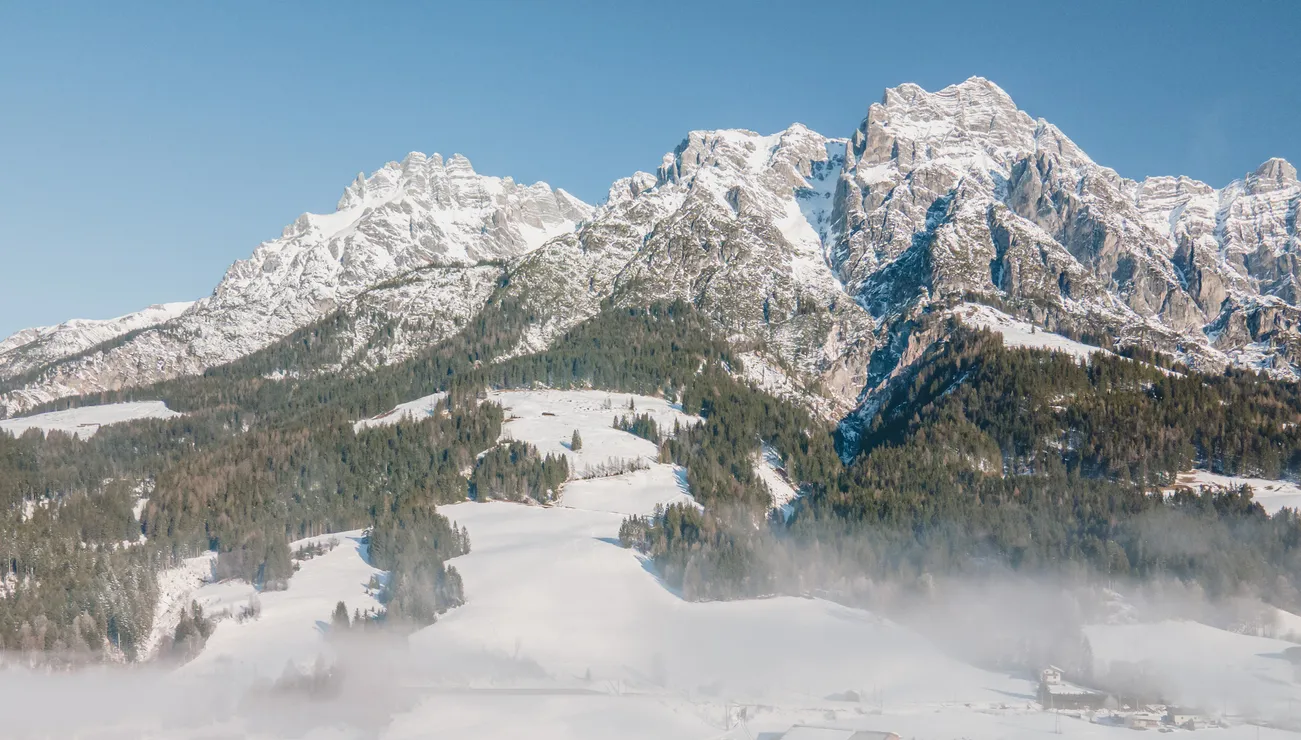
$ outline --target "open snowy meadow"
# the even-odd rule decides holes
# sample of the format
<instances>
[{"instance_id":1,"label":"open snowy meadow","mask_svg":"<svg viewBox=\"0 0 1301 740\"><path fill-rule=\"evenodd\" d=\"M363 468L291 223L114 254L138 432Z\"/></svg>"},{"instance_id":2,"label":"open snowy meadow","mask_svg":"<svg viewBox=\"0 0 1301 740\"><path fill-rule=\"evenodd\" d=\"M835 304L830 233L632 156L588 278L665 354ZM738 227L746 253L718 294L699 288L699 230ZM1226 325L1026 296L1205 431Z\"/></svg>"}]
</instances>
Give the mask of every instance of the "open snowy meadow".
<instances>
[{"instance_id":1,"label":"open snowy meadow","mask_svg":"<svg viewBox=\"0 0 1301 740\"><path fill-rule=\"evenodd\" d=\"M195 558L165 575L153 645L174 626L180 610L193 601L221 619L200 655L180 667L98 671L76 676L7 676L6 702L43 702L68 691L94 690L96 719L92 724L67 715L39 727L9 724L15 736L107 738L435 738L453 740L526 737L547 740L617 737L684 740L776 738L797 724L894 732L905 738L1041 738L1054 733L1080 738L1127 737L1128 729L1090 721L1085 715L1044 713L1035 703L1036 681L969 665L945 652L912 628L879 615L816 598L781 597L729 602L688 603L663 585L640 555L618 545L619 524L627 514L648 514L660 505L691 500L682 470L657 462L655 444L612 427L615 414L649 412L667 430L694 420L661 399L591 391L529 391L491 394L508 412L502 438L525 440L544 453L569 455L574 476L612 461L640 459L646 467L629 473L569 482L554 506L472 501L439 508L470 533L473 551L453 561L464 578L467 603L408 636L335 633L330 613L341 600L350 612L380 607L373 585L386 575L369 565L363 531L342 532L293 543L290 549L319 544L325 552L300 562L287 590L259 593L241 581L211 582L212 556ZM1284 712L1301 687L1282 653L1291 643L1239 635L1192 622L1095 625L1087 629L1099 666L1115 660L1143 661L1168 675L1174 692L1239 718L1223 728L1198 729L1198 736L1233 738L1286 737L1285 730L1245 725L1240 715L1265 708ZM796 494L783 479L777 455L768 450L756 461L780 508ZM286 679L324 669L336 679L321 695L286 690ZM419 399L367 424L432 413L437 399ZM568 448L575 429L584 440L580 451ZM256 603L258 616L241 620L236 616Z\"/></svg>"}]
</instances>

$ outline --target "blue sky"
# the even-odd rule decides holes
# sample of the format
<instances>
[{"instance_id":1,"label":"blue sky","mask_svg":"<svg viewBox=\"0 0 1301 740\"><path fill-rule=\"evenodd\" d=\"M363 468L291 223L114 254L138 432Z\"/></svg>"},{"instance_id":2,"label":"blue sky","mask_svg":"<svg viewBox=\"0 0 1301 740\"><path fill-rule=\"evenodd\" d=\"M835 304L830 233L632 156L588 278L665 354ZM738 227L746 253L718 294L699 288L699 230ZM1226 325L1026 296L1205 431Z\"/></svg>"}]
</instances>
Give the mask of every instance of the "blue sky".
<instances>
[{"instance_id":1,"label":"blue sky","mask_svg":"<svg viewBox=\"0 0 1301 740\"><path fill-rule=\"evenodd\" d=\"M75 317L105 318L156 303L208 295L228 266L305 211L330 210L350 180L412 150L465 153L481 173L547 181L595 203L614 178L652 167L692 128L743 127L770 133L798 120L827 135L848 136L885 87L910 80L932 90L977 74L995 80L1029 113L1052 120L1097 160L1128 177L1184 173L1221 186L1274 155L1301 162L1301 3L1118 2L688 3L358 3L2 3L0 14L0 334Z\"/></svg>"}]
</instances>

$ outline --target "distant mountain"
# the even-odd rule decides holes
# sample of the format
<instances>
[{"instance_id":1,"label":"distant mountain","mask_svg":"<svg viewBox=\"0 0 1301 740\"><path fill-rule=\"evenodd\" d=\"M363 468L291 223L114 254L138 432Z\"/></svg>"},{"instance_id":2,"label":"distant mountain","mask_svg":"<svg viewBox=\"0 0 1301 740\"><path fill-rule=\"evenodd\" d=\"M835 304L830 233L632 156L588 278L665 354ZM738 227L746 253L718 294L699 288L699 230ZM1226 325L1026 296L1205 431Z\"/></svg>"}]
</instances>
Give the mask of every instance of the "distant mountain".
<instances>
[{"instance_id":1,"label":"distant mountain","mask_svg":"<svg viewBox=\"0 0 1301 740\"><path fill-rule=\"evenodd\" d=\"M0 378L13 378L39 370L51 364L127 334L171 320L194 306L194 302L179 302L151 306L143 310L112 319L102 320L74 319L55 326L33 328L20 331L0 342Z\"/></svg>"},{"instance_id":2,"label":"distant mountain","mask_svg":"<svg viewBox=\"0 0 1301 740\"><path fill-rule=\"evenodd\" d=\"M741 345L749 375L772 390L800 395L831 417L853 409L943 334L941 318L966 301L988 303L1041 329L1161 350L1200 370L1245 366L1296 379L1301 361L1297 218L1301 189L1294 166L1276 158L1221 190L1181 176L1132 181L1096 163L1051 123L1028 116L995 83L976 77L932 93L910 83L888 90L848 139L829 138L798 125L768 137L742 130L694 131L651 173L641 171L612 184L606 202L593 209L561 190L476 175L465 158L412 155L350 185L333 215L305 215L230 270L215 292L179 315L158 315L153 324L98 330L94 340L27 341L35 329L0 343L0 408L12 414L56 398L198 372L249 354L337 311L347 317L343 352L320 372L351 372L402 360L457 331L498 292L526 306L533 321L511 354L537 351L609 302L631 305L669 298L684 298L715 319Z\"/></svg>"},{"instance_id":3,"label":"distant mountain","mask_svg":"<svg viewBox=\"0 0 1301 740\"><path fill-rule=\"evenodd\" d=\"M359 176L345 191L334 214L302 214L279 238L260 245L249 259L234 263L212 294L177 315L153 310L131 315L142 319L114 324L120 331L99 330L93 343L61 338L86 322L73 322L51 330L28 330L0 344L0 409L13 413L62 397L144 384L202 370L245 356L355 301L365 291L429 265L454 265L453 275L439 274L426 281L417 276L401 289L388 290L378 303L393 314L411 314L427 324L447 314L472 313L487 295L472 265L527 253L553 236L570 231L593 211L589 205L544 183L521 185L510 179L478 175L463 156L444 159L413 152L400 163L389 163L368 177ZM57 354L35 352L43 348L24 339L33 333L46 332L45 343L69 348Z\"/></svg>"}]
</instances>

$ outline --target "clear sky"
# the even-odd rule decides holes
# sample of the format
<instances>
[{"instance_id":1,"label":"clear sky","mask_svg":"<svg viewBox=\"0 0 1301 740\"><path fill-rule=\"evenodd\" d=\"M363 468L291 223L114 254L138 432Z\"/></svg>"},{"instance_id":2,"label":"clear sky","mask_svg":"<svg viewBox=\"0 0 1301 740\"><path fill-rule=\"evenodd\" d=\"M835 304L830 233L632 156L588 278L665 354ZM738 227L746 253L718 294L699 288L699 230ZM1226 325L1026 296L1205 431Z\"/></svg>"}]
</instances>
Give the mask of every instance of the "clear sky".
<instances>
[{"instance_id":1,"label":"clear sky","mask_svg":"<svg viewBox=\"0 0 1301 740\"><path fill-rule=\"evenodd\" d=\"M306 211L329 211L358 170L369 172L414 150L466 154L481 173L549 182L593 203L602 199L610 180L651 167L691 129L737 126L770 133L798 120L827 135L848 136L885 87L911 81L933 90L977 74L998 82L1027 111L1057 124L1095 159L1127 177L1183 173L1222 186L1273 155L1301 161L1301 2L827 2L541 2L375 3L343 2L0 3L0 334L75 317L106 318L159 302L202 298L230 265Z\"/></svg>"}]
</instances>

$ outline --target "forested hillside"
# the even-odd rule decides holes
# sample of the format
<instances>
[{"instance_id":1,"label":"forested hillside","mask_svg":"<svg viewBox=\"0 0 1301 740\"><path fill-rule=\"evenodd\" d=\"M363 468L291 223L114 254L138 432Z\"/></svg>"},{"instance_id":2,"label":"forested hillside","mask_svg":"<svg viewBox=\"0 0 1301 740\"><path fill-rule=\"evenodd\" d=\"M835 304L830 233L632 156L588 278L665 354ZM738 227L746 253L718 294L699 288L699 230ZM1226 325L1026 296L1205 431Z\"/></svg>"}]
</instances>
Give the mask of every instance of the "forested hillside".
<instances>
[{"instance_id":1,"label":"forested hillside","mask_svg":"<svg viewBox=\"0 0 1301 740\"><path fill-rule=\"evenodd\" d=\"M1221 377L1180 375L1128 358L1097 356L1089 363L1046 351L1005 349L996 334L957 329L891 390L852 464L841 466L833 453L831 433L799 410L722 376L693 385L685 397L687 410L704 413L707 425L668 443L676 459L688 467L692 490L708 508L674 507L659 518L626 522L625 543L645 549L688 598L725 598L783 591L832 590L863 580L922 583L921 577L1006 567L1078 577L1129 578L1174 577L1199 583L1214 596L1250 592L1295 609L1301 602L1301 520L1289 509L1268 517L1247 491L1159 493L1157 489L1196 462L1219 470L1264 475L1294 474L1301 465L1301 438L1296 428L1301 402L1295 385L1237 372ZM750 525L765 509L751 462L761 439L779 449L788 472L804 493L790 520L759 530Z\"/></svg>"},{"instance_id":2,"label":"forested hillside","mask_svg":"<svg viewBox=\"0 0 1301 740\"><path fill-rule=\"evenodd\" d=\"M320 533L370 527L374 565L391 571L389 614L423 623L465 598L459 574L444 561L468 550L472 536L438 514L436 506L473 496L547 503L573 470L521 443L495 448L503 420L501 408L480 398L486 388L587 387L665 396L705 420L697 427L661 430L628 409L612 423L660 444L660 459L682 465L697 503L625 522L623 540L649 553L667 582L690 600L818 591L850 599L872 599L871 584L924 582L924 577L1000 567L1089 579L1173 577L1197 583L1214 595L1250 590L1278 604L1301 607L1301 521L1289 510L1268 517L1247 492L1156 494L1192 464L1268 477L1301 473L1301 395L1293 385L1239 372L1213 377L1173 372L1135 359L1095 356L1087 365L1064 355L1004 348L998 335L956 327L888 391L852 463L837 457L834 427L794 402L773 397L741 380L738 350L720 337L710 321L683 302L638 309L612 306L563 335L547 352L500 359L538 317L500 297L462 332L417 358L355 378L312 372L305 357L329 342L332 318L254 356L196 377L78 402L158 398L187 416L111 427L84 443L59 434L0 437L0 539L7 549L6 597L0 600L0 636L6 649L103 656L106 644L131 657L150 626L157 570L204 549L217 550L219 572L278 589L292 572L288 541ZM789 518L772 514L770 493L754 467L763 444L780 453L786 474L802 494ZM386 411L397 403L441 391L449 394L429 418L357 430L351 422ZM137 521L132 506L147 497Z\"/></svg>"}]
</instances>

